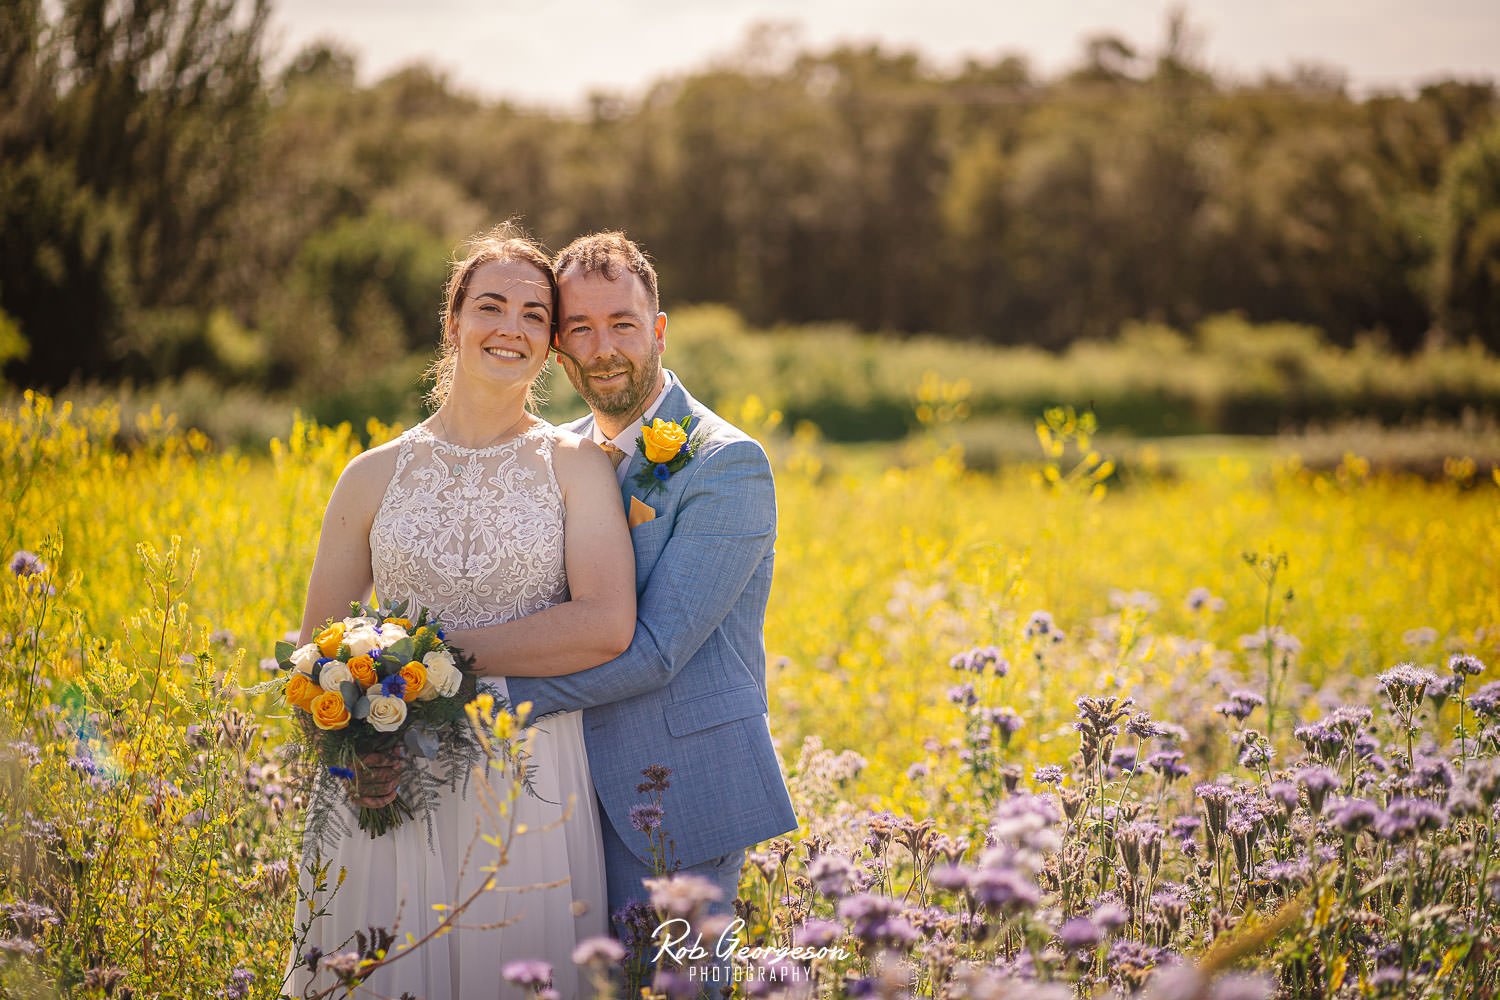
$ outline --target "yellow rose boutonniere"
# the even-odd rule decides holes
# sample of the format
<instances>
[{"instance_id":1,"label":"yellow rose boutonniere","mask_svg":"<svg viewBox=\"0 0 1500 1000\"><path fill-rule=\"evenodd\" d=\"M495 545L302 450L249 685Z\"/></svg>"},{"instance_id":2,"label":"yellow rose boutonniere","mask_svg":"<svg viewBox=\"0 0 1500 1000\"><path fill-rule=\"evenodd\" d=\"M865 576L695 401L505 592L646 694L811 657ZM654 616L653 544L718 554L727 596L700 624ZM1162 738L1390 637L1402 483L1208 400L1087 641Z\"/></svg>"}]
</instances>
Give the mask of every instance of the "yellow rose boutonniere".
<instances>
[{"instance_id":1,"label":"yellow rose boutonniere","mask_svg":"<svg viewBox=\"0 0 1500 1000\"><path fill-rule=\"evenodd\" d=\"M641 434L637 440L637 447L647 464L635 477L635 483L647 496L663 487L667 480L684 466L693 457L698 441L688 433L693 418L689 416L678 422L656 419L650 425L643 425Z\"/></svg>"},{"instance_id":2,"label":"yellow rose boutonniere","mask_svg":"<svg viewBox=\"0 0 1500 1000\"><path fill-rule=\"evenodd\" d=\"M654 464L667 463L677 456L687 442L687 433L684 426L657 418L651 425L642 427L641 444L646 460Z\"/></svg>"}]
</instances>

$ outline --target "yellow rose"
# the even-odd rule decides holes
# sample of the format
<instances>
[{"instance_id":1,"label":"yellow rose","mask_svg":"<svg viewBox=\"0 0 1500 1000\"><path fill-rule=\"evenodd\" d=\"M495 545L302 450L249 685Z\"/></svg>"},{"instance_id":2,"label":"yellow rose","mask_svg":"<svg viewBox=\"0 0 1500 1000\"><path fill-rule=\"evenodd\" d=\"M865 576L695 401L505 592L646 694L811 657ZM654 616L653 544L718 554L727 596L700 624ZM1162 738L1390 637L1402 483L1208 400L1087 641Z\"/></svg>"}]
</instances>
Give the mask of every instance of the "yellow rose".
<instances>
[{"instance_id":1,"label":"yellow rose","mask_svg":"<svg viewBox=\"0 0 1500 1000\"><path fill-rule=\"evenodd\" d=\"M345 632L345 627L342 621L333 623L315 637L314 641L325 657L335 657L342 642Z\"/></svg>"},{"instance_id":2,"label":"yellow rose","mask_svg":"<svg viewBox=\"0 0 1500 1000\"><path fill-rule=\"evenodd\" d=\"M322 692L320 686L313 682L308 675L300 673L294 673L289 680L284 690L284 696L288 704L305 711L311 711L311 704Z\"/></svg>"},{"instance_id":3,"label":"yellow rose","mask_svg":"<svg viewBox=\"0 0 1500 1000\"><path fill-rule=\"evenodd\" d=\"M422 663L412 660L402 667L400 673L405 681L403 700L409 703L417 699L426 684L426 669Z\"/></svg>"},{"instance_id":4,"label":"yellow rose","mask_svg":"<svg viewBox=\"0 0 1500 1000\"><path fill-rule=\"evenodd\" d=\"M348 667L356 682L366 689L379 683L379 677L371 657L367 655L352 657L348 663Z\"/></svg>"},{"instance_id":5,"label":"yellow rose","mask_svg":"<svg viewBox=\"0 0 1500 1000\"><path fill-rule=\"evenodd\" d=\"M657 464L666 463L678 455L687 439L687 432L677 423L656 418L651 425L642 428L642 440L647 461Z\"/></svg>"},{"instance_id":6,"label":"yellow rose","mask_svg":"<svg viewBox=\"0 0 1500 1000\"><path fill-rule=\"evenodd\" d=\"M341 694L333 692L323 692L313 699L310 710L316 725L322 730L335 730L347 727L352 719Z\"/></svg>"},{"instance_id":7,"label":"yellow rose","mask_svg":"<svg viewBox=\"0 0 1500 1000\"><path fill-rule=\"evenodd\" d=\"M384 619L383 624L396 624L409 631L412 627L412 623L409 619L402 617L388 617Z\"/></svg>"}]
</instances>

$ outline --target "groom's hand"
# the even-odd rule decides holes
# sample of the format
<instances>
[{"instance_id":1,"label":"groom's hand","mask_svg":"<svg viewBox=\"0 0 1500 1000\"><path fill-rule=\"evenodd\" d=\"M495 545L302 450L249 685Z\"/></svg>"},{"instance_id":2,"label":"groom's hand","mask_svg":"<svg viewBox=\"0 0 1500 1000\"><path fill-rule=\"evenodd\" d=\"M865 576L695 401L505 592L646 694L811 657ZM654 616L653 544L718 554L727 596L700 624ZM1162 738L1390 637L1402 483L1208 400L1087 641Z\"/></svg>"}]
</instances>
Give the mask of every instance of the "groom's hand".
<instances>
[{"instance_id":1,"label":"groom's hand","mask_svg":"<svg viewBox=\"0 0 1500 1000\"><path fill-rule=\"evenodd\" d=\"M359 808L381 808L391 803L397 796L403 761L403 756L398 748L388 753L372 753L360 755L356 760L354 781L349 784L349 795L352 803Z\"/></svg>"}]
</instances>

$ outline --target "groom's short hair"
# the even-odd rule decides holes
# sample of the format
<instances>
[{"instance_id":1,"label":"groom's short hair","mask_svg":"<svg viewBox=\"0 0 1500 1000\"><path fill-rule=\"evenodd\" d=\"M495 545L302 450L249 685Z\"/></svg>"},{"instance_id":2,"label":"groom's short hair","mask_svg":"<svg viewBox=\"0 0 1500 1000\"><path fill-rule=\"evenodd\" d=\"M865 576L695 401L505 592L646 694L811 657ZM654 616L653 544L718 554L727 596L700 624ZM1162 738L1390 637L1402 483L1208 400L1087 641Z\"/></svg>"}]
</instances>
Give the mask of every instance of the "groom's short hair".
<instances>
[{"instance_id":1,"label":"groom's short hair","mask_svg":"<svg viewBox=\"0 0 1500 1000\"><path fill-rule=\"evenodd\" d=\"M656 272L649 258L640 247L619 231L608 231L579 236L555 256L553 264L555 272L560 279L569 267L576 267L585 275L598 272L610 280L616 280L627 271L636 275L644 285L648 293L653 314L659 311L658 285Z\"/></svg>"}]
</instances>

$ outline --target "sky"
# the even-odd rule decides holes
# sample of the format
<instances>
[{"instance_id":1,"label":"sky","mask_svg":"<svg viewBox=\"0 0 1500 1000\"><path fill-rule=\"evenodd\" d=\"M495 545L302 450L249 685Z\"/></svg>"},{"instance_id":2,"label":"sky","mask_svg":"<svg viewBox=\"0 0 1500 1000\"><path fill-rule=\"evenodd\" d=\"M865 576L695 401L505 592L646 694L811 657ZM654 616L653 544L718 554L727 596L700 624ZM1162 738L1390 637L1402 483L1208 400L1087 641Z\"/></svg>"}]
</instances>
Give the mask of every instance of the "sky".
<instances>
[{"instance_id":1,"label":"sky","mask_svg":"<svg viewBox=\"0 0 1500 1000\"><path fill-rule=\"evenodd\" d=\"M1185 7L1206 64L1217 73L1246 80L1306 64L1342 69L1356 92L1410 88L1426 80L1452 76L1500 80L1500 0L1186 0L901 0L616 0L600 3L551 0L273 0L272 41L284 59L312 40L333 39L358 55L361 79L367 82L414 61L438 67L455 86L484 97L561 109L581 106L592 91L636 96L654 80L704 67L739 50L751 25L772 21L794 26L799 48L821 50L842 42L871 42L920 51L939 69L967 58L1022 54L1044 75L1077 64L1084 37L1101 32L1115 33L1147 53L1159 48L1170 9Z\"/></svg>"}]
</instances>

